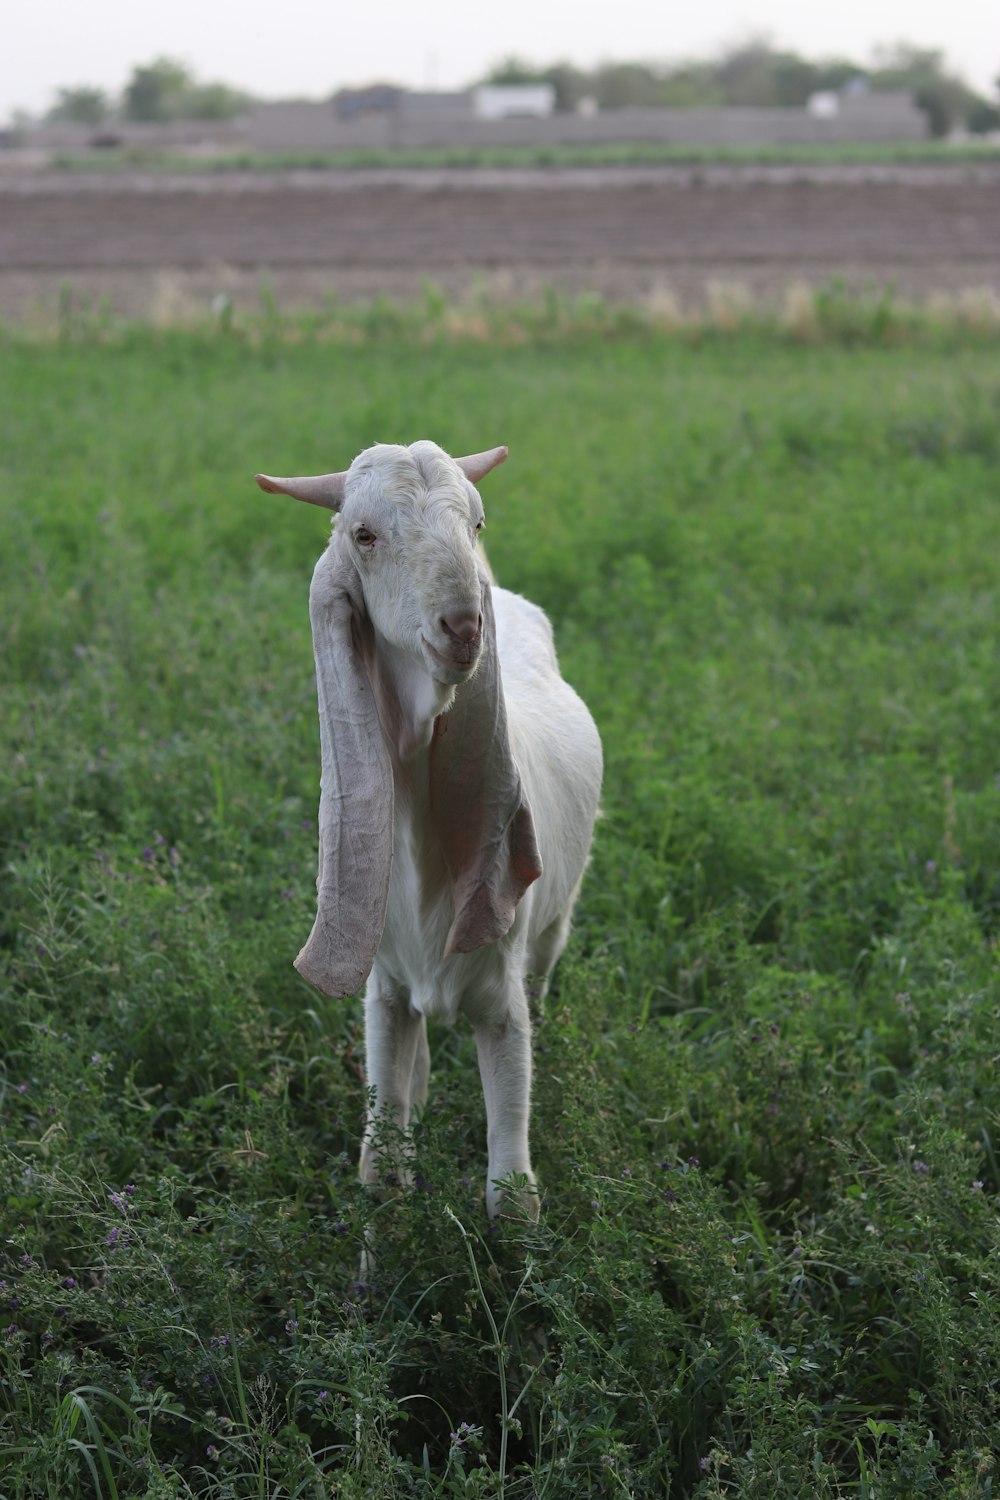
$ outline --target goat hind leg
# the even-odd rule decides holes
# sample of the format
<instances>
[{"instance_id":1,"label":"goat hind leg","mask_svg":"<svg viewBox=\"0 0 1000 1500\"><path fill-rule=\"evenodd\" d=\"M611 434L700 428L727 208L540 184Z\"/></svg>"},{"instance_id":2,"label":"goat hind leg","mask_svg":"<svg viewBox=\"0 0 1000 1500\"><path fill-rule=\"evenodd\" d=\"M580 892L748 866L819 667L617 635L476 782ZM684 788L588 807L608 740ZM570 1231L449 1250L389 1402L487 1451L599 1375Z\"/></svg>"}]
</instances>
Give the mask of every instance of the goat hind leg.
<instances>
[{"instance_id":1,"label":"goat hind leg","mask_svg":"<svg viewBox=\"0 0 1000 1500\"><path fill-rule=\"evenodd\" d=\"M544 1002L547 994L551 973L566 944L569 933L572 907L571 906L535 938L528 951L528 971L526 979L526 989L532 1014L536 1016L544 1015Z\"/></svg>"}]
</instances>

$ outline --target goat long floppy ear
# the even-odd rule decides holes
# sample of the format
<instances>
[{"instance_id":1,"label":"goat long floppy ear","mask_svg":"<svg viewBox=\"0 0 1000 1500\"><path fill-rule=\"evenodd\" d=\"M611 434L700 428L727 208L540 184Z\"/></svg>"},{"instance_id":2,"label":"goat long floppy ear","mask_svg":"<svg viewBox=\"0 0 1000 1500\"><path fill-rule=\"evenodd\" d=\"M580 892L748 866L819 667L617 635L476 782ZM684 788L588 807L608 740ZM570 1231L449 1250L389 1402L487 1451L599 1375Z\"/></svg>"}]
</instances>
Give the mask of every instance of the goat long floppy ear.
<instances>
[{"instance_id":1,"label":"goat long floppy ear","mask_svg":"<svg viewBox=\"0 0 1000 1500\"><path fill-rule=\"evenodd\" d=\"M472 681L459 689L452 708L437 719L431 753L431 811L442 840L454 891L454 916L444 953L467 952L491 943L510 930L520 896L542 872L531 813L511 751L496 645L496 635L490 583L482 577L483 654Z\"/></svg>"},{"instance_id":2,"label":"goat long floppy ear","mask_svg":"<svg viewBox=\"0 0 1000 1500\"><path fill-rule=\"evenodd\" d=\"M364 656L364 634L371 631L353 566L340 552L335 537L315 568L310 594L310 612L315 660L322 758L316 917L310 936L294 963L300 974L328 996L352 995L367 979L382 937L391 869L393 834L393 775Z\"/></svg>"}]
</instances>

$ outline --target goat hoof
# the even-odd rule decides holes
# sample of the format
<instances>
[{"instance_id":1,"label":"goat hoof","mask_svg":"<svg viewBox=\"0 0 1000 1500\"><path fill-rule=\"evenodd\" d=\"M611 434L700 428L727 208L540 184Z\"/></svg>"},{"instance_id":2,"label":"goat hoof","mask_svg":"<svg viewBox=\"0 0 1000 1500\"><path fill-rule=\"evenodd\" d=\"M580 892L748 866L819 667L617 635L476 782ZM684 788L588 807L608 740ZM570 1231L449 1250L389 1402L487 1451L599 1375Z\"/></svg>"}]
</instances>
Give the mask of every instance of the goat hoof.
<instances>
[{"instance_id":1,"label":"goat hoof","mask_svg":"<svg viewBox=\"0 0 1000 1500\"><path fill-rule=\"evenodd\" d=\"M486 1196L488 1216L492 1219L499 1219L509 1222L536 1222L540 1214L540 1194L533 1174L515 1172L489 1183Z\"/></svg>"}]
</instances>

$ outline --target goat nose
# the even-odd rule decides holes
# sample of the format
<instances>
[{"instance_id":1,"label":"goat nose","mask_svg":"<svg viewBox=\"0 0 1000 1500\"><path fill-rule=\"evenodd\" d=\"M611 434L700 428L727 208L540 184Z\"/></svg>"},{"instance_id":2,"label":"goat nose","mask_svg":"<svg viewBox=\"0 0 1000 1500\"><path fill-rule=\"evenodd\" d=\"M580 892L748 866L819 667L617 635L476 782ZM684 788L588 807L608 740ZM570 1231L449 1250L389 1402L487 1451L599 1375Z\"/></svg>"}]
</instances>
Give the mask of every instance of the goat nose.
<instances>
[{"instance_id":1,"label":"goat nose","mask_svg":"<svg viewBox=\"0 0 1000 1500\"><path fill-rule=\"evenodd\" d=\"M457 610L441 617L441 625L446 634L463 644L468 644L475 640L480 633L482 625L482 614L471 610Z\"/></svg>"}]
</instances>

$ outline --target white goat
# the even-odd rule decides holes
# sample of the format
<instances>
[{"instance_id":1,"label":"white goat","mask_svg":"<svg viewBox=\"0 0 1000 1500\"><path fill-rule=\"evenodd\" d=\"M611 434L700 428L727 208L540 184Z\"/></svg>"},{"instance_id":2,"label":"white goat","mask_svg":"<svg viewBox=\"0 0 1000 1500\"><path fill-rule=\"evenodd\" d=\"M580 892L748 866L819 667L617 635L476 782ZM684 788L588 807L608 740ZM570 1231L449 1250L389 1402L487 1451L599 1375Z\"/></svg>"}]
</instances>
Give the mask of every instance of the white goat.
<instances>
[{"instance_id":1,"label":"white goat","mask_svg":"<svg viewBox=\"0 0 1000 1500\"><path fill-rule=\"evenodd\" d=\"M539 1203L527 1145L531 1065L528 985L539 995L567 939L571 913L588 857L600 792L602 757L598 733L587 708L560 676L548 620L535 605L494 585L476 542L485 517L475 484L508 455L506 447L455 460L430 441L410 446L377 445L361 453L345 473L299 478L257 477L260 487L339 511L330 544L315 568L310 595L322 750L317 917L295 964L300 973L328 996L351 995L368 979L365 996L367 1077L374 1094L359 1166L363 1181L379 1180L379 1118L384 1115L403 1131L426 1098L429 1068L426 1017L468 1017L475 1031L488 1123L487 1212L499 1212L504 1178L522 1178L522 1210L535 1217Z\"/></svg>"}]
</instances>

